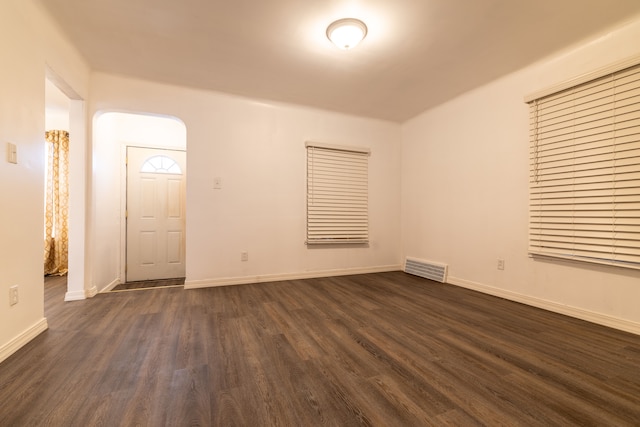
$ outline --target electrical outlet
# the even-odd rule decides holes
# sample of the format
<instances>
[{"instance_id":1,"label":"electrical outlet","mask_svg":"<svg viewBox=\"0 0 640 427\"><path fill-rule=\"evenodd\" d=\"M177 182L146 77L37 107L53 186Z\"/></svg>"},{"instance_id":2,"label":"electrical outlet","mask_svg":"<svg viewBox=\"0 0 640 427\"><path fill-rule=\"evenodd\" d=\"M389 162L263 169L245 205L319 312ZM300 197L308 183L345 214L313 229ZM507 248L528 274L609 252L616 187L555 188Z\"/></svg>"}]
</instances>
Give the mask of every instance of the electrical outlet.
<instances>
[{"instance_id":1,"label":"electrical outlet","mask_svg":"<svg viewBox=\"0 0 640 427\"><path fill-rule=\"evenodd\" d=\"M18 285L14 285L9 288L9 300L10 306L16 305L17 304L19 300L18 295Z\"/></svg>"},{"instance_id":2,"label":"electrical outlet","mask_svg":"<svg viewBox=\"0 0 640 427\"><path fill-rule=\"evenodd\" d=\"M241 261L248 261L248 252L241 252Z\"/></svg>"},{"instance_id":3,"label":"electrical outlet","mask_svg":"<svg viewBox=\"0 0 640 427\"><path fill-rule=\"evenodd\" d=\"M505 261L502 259L498 259L497 262L497 266L498 270L504 270L505 268Z\"/></svg>"}]
</instances>

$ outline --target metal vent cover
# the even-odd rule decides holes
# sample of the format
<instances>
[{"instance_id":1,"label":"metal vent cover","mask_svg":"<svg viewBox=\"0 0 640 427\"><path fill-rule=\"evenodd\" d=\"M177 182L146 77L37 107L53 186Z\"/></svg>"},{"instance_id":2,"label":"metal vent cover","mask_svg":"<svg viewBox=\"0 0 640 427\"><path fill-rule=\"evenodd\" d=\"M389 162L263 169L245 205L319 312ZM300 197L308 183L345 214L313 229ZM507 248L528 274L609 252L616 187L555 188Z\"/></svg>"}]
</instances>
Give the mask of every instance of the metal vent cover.
<instances>
[{"instance_id":1,"label":"metal vent cover","mask_svg":"<svg viewBox=\"0 0 640 427\"><path fill-rule=\"evenodd\" d=\"M444 283L446 282L448 266L446 264L423 260L406 257L404 272L439 282Z\"/></svg>"}]
</instances>

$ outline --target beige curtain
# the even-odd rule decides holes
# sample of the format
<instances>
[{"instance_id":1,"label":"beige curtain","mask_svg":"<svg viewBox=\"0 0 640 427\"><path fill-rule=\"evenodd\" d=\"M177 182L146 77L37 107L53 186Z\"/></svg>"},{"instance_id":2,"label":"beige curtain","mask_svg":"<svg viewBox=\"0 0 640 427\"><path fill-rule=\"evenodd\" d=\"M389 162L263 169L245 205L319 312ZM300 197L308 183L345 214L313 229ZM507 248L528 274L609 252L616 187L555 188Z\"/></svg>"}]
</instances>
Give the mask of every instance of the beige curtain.
<instances>
[{"instance_id":1,"label":"beige curtain","mask_svg":"<svg viewBox=\"0 0 640 427\"><path fill-rule=\"evenodd\" d=\"M47 157L47 169L45 195L45 238L44 269L45 275L50 274L64 275L68 270L68 171L69 132L61 130L46 131Z\"/></svg>"}]
</instances>

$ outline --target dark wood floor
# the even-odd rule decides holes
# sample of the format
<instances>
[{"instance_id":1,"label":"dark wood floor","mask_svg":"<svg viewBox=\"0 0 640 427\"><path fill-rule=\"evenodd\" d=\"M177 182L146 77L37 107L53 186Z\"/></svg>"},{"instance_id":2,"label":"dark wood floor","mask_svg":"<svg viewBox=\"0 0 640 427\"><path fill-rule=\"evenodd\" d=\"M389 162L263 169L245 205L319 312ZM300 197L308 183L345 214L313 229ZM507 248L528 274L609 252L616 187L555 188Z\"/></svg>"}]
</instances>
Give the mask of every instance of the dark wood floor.
<instances>
[{"instance_id":1,"label":"dark wood floor","mask_svg":"<svg viewBox=\"0 0 640 427\"><path fill-rule=\"evenodd\" d=\"M615 426L640 425L640 337L448 285L443 285L399 272L192 290L172 288L101 294L90 300L63 303L64 279L51 280L45 288L46 314L51 328L0 365L0 426L209 426L302 426L545 425Z\"/></svg>"}]
</instances>

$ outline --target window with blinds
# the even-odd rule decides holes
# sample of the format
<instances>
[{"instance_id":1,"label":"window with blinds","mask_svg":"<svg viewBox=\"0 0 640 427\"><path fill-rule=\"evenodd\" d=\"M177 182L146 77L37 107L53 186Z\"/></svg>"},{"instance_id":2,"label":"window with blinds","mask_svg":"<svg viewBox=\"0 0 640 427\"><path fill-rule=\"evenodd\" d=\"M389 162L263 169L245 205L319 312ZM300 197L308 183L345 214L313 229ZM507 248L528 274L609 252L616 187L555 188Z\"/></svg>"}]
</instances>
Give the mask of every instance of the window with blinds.
<instances>
[{"instance_id":1,"label":"window with blinds","mask_svg":"<svg viewBox=\"0 0 640 427\"><path fill-rule=\"evenodd\" d=\"M640 65L636 65L534 100L530 101L530 211L529 252L534 254L573 259L636 268L640 268Z\"/></svg>"},{"instance_id":2,"label":"window with blinds","mask_svg":"<svg viewBox=\"0 0 640 427\"><path fill-rule=\"evenodd\" d=\"M368 163L369 151L355 148L333 146L307 142L307 244L351 244L368 242Z\"/></svg>"}]
</instances>

